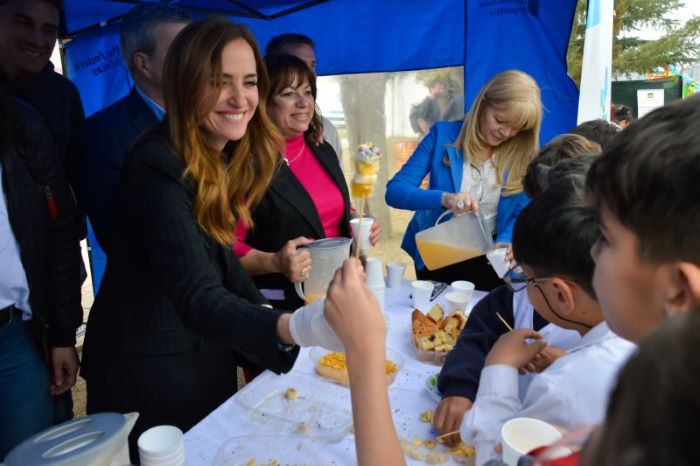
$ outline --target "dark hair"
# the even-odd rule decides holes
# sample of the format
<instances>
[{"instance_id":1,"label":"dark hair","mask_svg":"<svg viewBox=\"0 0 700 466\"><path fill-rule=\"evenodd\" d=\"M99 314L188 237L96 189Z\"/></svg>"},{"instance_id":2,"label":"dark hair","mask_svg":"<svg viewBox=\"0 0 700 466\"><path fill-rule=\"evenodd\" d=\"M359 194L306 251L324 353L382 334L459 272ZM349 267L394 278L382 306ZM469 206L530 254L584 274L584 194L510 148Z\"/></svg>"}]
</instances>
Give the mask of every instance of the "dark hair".
<instances>
[{"instance_id":1,"label":"dark hair","mask_svg":"<svg viewBox=\"0 0 700 466\"><path fill-rule=\"evenodd\" d=\"M697 424L700 413L700 373L697 369L697 350L700 346L700 309L696 309L688 314L671 319L644 339L637 350L620 372L618 382L611 395L604 424L593 449L585 448L584 453L585 463L594 465L642 466L651 465L700 465L700 452L696 444Z\"/></svg>"},{"instance_id":2,"label":"dark hair","mask_svg":"<svg viewBox=\"0 0 700 466\"><path fill-rule=\"evenodd\" d=\"M580 135L590 140L599 144L604 151L620 130L619 127L607 121L601 119L597 119L584 122L571 129L568 133Z\"/></svg>"},{"instance_id":3,"label":"dark hair","mask_svg":"<svg viewBox=\"0 0 700 466\"><path fill-rule=\"evenodd\" d=\"M698 125L700 118L700 94L657 109L624 130L619 135L591 167L587 180L587 194L589 202L596 208L605 208L638 238L640 256L654 262L662 262L682 260L700 264L700 133Z\"/></svg>"},{"instance_id":4,"label":"dark hair","mask_svg":"<svg viewBox=\"0 0 700 466\"><path fill-rule=\"evenodd\" d=\"M305 77L309 82L314 100L315 102L317 95L316 76L312 69L302 60L292 55L283 54L279 55L266 56L265 60L270 82L270 91L267 95L267 104L268 108L273 104L272 100L283 88L292 86L296 81L299 86ZM308 129L305 133L306 137L314 141L318 140L323 130L322 122L318 108L315 107L313 116Z\"/></svg>"},{"instance_id":5,"label":"dark hair","mask_svg":"<svg viewBox=\"0 0 700 466\"><path fill-rule=\"evenodd\" d=\"M284 48L289 45L307 45L314 49L315 43L312 39L305 35L297 33L285 33L273 37L267 44L265 50L265 54L266 58L285 53Z\"/></svg>"},{"instance_id":6,"label":"dark hair","mask_svg":"<svg viewBox=\"0 0 700 466\"><path fill-rule=\"evenodd\" d=\"M122 20L120 28L120 48L127 67L132 73L134 68L133 57L136 52L141 52L150 56L154 53L156 46L156 38L154 34L155 26L165 23L190 23L191 17L187 11L167 1L141 3L129 10Z\"/></svg>"},{"instance_id":7,"label":"dark hair","mask_svg":"<svg viewBox=\"0 0 700 466\"><path fill-rule=\"evenodd\" d=\"M614 104L611 109L611 119L616 122L626 121L630 122L633 120L631 108L625 105L621 104Z\"/></svg>"},{"instance_id":8,"label":"dark hair","mask_svg":"<svg viewBox=\"0 0 700 466\"><path fill-rule=\"evenodd\" d=\"M540 194L521 212L516 221L513 236L513 249L516 262L529 266L538 276L547 277L557 276L575 280L590 296L596 297L592 285L592 278L595 265L590 253L591 248L599 237L596 211L583 204L583 190L570 180L561 179Z\"/></svg>"},{"instance_id":9,"label":"dark hair","mask_svg":"<svg viewBox=\"0 0 700 466\"><path fill-rule=\"evenodd\" d=\"M594 161L597 159L598 155L584 155L574 158L561 160L548 170L545 189L550 186L560 183L567 183L571 184L582 193L585 193L585 187L587 174Z\"/></svg>"},{"instance_id":10,"label":"dark hair","mask_svg":"<svg viewBox=\"0 0 700 466\"><path fill-rule=\"evenodd\" d=\"M584 155L592 155L600 153L601 149L600 145L587 139L583 136L572 134L562 134L553 139L547 144L543 146L537 155L529 164L523 178L523 188L525 193L532 197L540 193L546 188L549 169L562 160L570 159Z\"/></svg>"}]
</instances>

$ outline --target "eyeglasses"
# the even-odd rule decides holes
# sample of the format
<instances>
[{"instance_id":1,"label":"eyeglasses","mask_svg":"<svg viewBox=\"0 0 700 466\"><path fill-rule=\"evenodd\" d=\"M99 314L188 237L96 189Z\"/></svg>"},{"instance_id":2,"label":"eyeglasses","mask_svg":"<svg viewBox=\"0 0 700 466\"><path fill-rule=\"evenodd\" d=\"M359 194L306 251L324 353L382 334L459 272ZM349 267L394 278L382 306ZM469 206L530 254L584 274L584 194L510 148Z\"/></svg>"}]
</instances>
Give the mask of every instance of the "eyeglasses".
<instances>
[{"instance_id":1,"label":"eyeglasses","mask_svg":"<svg viewBox=\"0 0 700 466\"><path fill-rule=\"evenodd\" d=\"M561 277L555 277L551 276L547 277L536 277L528 278L519 264L509 269L506 273L503 278L508 287L514 292L519 292L525 289L529 284L533 284L550 280L554 278L560 278L566 281L576 283L580 283L579 281Z\"/></svg>"},{"instance_id":2,"label":"eyeglasses","mask_svg":"<svg viewBox=\"0 0 700 466\"><path fill-rule=\"evenodd\" d=\"M483 167L481 169L470 163L470 174L473 182L470 188L469 193L472 199L478 200L476 201L481 203L483 196L483 178L484 180Z\"/></svg>"}]
</instances>

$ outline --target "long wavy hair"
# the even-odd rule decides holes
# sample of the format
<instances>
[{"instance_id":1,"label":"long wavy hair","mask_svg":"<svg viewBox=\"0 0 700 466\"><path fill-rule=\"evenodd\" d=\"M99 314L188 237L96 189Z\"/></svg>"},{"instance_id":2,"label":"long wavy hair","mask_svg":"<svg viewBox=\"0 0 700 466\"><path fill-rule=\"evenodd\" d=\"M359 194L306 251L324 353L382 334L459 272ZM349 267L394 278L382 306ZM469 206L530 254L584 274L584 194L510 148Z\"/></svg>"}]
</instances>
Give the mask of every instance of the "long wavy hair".
<instances>
[{"instance_id":1,"label":"long wavy hair","mask_svg":"<svg viewBox=\"0 0 700 466\"><path fill-rule=\"evenodd\" d=\"M298 87L303 83L304 79L308 80L314 100L314 112L308 128L304 134L307 141L318 141L323 131L322 120L320 116L319 110L315 103L317 96L316 76L313 70L303 61L295 56L286 54L269 56L265 58L270 81L270 91L267 97L267 104L268 108L273 104L273 97L278 94L286 87L291 87L296 83Z\"/></svg>"},{"instance_id":2,"label":"long wavy hair","mask_svg":"<svg viewBox=\"0 0 700 466\"><path fill-rule=\"evenodd\" d=\"M497 170L498 181L503 182L503 194L508 195L516 194L523 190L522 179L529 163L538 150L538 142L542 116L542 108L540 90L534 79L525 73L515 70L508 70L496 75L484 85L475 98L469 112L465 117L462 127L454 145L464 153L465 162L470 163L470 155L483 153L487 145L481 133L480 122L482 114L488 106L508 114L510 126L520 130L517 134L497 147L494 152L494 164Z\"/></svg>"},{"instance_id":3,"label":"long wavy hair","mask_svg":"<svg viewBox=\"0 0 700 466\"><path fill-rule=\"evenodd\" d=\"M250 210L262 197L271 181L279 154L283 147L283 139L270 119L265 109L269 80L254 37L245 26L234 24L224 17L211 17L192 23L184 28L172 43L164 64L163 87L171 145L174 152L184 160L186 167L184 176L193 180L196 186L196 195L194 201L194 217L201 228L221 244L231 244L235 239L233 234L236 220L249 227L253 225ZM222 52L226 45L237 39L243 39L249 44L255 56L259 98L258 108L249 122L244 136L239 141L229 141L222 154L204 128L205 119L217 102L222 86ZM212 85L218 92L211 92Z\"/></svg>"}]
</instances>

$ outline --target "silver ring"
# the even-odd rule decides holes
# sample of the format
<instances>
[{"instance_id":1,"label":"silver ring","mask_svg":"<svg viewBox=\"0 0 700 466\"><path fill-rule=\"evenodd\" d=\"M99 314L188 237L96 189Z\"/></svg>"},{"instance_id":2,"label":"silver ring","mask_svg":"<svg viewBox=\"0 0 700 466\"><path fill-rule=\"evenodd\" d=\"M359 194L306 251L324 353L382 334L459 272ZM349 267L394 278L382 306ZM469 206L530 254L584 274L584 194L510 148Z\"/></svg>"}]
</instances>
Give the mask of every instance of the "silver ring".
<instances>
[{"instance_id":1,"label":"silver ring","mask_svg":"<svg viewBox=\"0 0 700 466\"><path fill-rule=\"evenodd\" d=\"M309 272L309 268L307 267L301 270L301 276L304 277L308 277Z\"/></svg>"},{"instance_id":2,"label":"silver ring","mask_svg":"<svg viewBox=\"0 0 700 466\"><path fill-rule=\"evenodd\" d=\"M456 207L460 209L463 209L464 207L464 203L462 199L459 199L456 204Z\"/></svg>"}]
</instances>

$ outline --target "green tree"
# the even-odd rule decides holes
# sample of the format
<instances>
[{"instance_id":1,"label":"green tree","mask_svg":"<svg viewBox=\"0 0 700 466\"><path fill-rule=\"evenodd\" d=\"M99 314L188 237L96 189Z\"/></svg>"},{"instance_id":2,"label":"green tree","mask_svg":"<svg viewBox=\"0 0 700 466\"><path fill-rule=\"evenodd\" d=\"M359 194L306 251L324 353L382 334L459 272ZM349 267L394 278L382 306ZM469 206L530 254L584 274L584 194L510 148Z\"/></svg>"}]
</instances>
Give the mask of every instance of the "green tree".
<instances>
[{"instance_id":1,"label":"green tree","mask_svg":"<svg viewBox=\"0 0 700 466\"><path fill-rule=\"evenodd\" d=\"M669 18L670 14L683 6L687 2L683 0L614 0L613 44L613 76L619 76L635 72L641 73L657 67L663 67L669 64L681 65L696 61L700 48L698 42L700 38L700 17L689 18L683 26L676 20ZM580 81L583 50L586 26L586 14L587 0L578 0L567 56L567 60L569 73L578 85ZM635 35L642 28L654 28L662 34L658 40L644 40Z\"/></svg>"}]
</instances>

